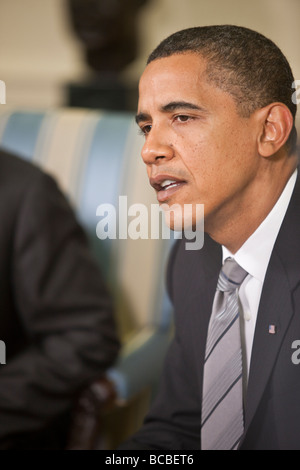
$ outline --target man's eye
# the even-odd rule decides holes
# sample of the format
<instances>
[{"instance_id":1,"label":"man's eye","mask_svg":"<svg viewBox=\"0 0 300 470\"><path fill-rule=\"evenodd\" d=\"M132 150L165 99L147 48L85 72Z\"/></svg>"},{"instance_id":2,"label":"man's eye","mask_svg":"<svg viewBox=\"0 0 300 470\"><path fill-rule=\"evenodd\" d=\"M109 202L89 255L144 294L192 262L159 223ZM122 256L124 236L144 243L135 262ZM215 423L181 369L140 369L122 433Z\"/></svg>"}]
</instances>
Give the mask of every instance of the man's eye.
<instances>
[{"instance_id":1,"label":"man's eye","mask_svg":"<svg viewBox=\"0 0 300 470\"><path fill-rule=\"evenodd\" d=\"M152 126L150 125L146 125L140 128L140 133L145 136L148 135L151 130Z\"/></svg>"},{"instance_id":2,"label":"man's eye","mask_svg":"<svg viewBox=\"0 0 300 470\"><path fill-rule=\"evenodd\" d=\"M190 116L183 115L179 115L175 118L179 121L182 122L187 122L190 118Z\"/></svg>"}]
</instances>

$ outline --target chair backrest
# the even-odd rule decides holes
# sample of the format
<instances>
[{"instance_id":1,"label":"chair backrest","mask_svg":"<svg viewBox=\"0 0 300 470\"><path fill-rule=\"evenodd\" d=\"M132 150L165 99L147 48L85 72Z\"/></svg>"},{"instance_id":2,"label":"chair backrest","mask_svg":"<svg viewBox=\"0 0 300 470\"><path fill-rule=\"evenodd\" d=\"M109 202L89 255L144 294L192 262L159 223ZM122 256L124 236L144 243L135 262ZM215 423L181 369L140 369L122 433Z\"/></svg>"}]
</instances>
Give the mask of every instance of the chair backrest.
<instances>
[{"instance_id":1,"label":"chair backrest","mask_svg":"<svg viewBox=\"0 0 300 470\"><path fill-rule=\"evenodd\" d=\"M74 207L79 220L87 232L96 257L114 296L120 329L123 336L135 329L151 323L163 328L169 326L171 315L171 309L165 293L165 274L166 262L171 242L168 240L151 238L150 204L158 204L153 191L149 185L145 167L140 156L143 139L139 135L132 113L105 112L71 108L65 108L49 110L11 109L4 105L0 110L0 146L40 166L46 171L54 176ZM130 226L136 235L140 232L139 217L141 213L138 209L149 211L149 239L132 239L127 230ZM100 240L99 235L105 236L106 231L110 238ZM112 239L113 230L116 229L116 238ZM129 207L133 212L129 216Z\"/></svg>"}]
</instances>

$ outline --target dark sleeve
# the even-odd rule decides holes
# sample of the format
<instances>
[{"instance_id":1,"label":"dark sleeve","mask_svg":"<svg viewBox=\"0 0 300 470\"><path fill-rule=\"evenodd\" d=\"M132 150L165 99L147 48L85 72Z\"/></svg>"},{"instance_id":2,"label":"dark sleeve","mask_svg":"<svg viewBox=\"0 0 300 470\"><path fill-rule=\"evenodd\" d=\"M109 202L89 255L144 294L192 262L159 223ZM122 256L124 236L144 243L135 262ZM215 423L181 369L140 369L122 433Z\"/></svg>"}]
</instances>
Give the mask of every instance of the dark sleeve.
<instances>
[{"instance_id":1,"label":"dark sleeve","mask_svg":"<svg viewBox=\"0 0 300 470\"><path fill-rule=\"evenodd\" d=\"M26 347L7 361L6 365L1 366L0 375L0 441L16 433L34 432L46 427L50 422L70 408L76 393L94 378L101 376L115 359L119 349L111 302L98 269L91 256L84 233L78 224L70 207L52 179L41 173L26 191L20 204L14 235L14 252L11 264L11 274L16 308L26 336Z\"/></svg>"},{"instance_id":2,"label":"dark sleeve","mask_svg":"<svg viewBox=\"0 0 300 470\"><path fill-rule=\"evenodd\" d=\"M200 427L199 398L195 392L196 388L192 382L196 380L189 373L189 365L184 363L181 351L181 346L177 339L174 339L167 356L161 382L157 396L149 412L141 429L129 440L120 446L118 450L131 450L140 449L149 450L153 449L160 450L199 450L200 442Z\"/></svg>"},{"instance_id":3,"label":"dark sleeve","mask_svg":"<svg viewBox=\"0 0 300 470\"><path fill-rule=\"evenodd\" d=\"M118 450L153 450L170 450L199 449L200 443L200 419L198 386L194 366L186 349L186 342L191 342L187 334L181 326L181 318L184 312L175 312L175 335L168 352L166 358L157 395L141 429L131 438L120 446ZM174 265L180 241L173 249L168 265L167 284L169 293L172 300Z\"/></svg>"}]
</instances>

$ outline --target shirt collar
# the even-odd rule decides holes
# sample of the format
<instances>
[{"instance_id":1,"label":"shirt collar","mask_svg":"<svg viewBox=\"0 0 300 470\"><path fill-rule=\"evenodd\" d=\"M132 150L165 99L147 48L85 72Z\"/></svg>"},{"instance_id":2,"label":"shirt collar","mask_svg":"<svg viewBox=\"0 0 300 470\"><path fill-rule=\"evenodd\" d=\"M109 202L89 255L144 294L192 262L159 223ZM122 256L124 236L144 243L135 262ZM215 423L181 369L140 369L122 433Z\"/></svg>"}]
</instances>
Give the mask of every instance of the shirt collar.
<instances>
[{"instance_id":1,"label":"shirt collar","mask_svg":"<svg viewBox=\"0 0 300 470\"><path fill-rule=\"evenodd\" d=\"M223 263L226 258L230 257L234 258L241 267L246 270L249 274L263 283L271 254L279 231L292 195L297 176L297 168L290 178L278 200L268 215L256 230L246 241L238 251L234 255L224 246L222 246L223 254Z\"/></svg>"}]
</instances>

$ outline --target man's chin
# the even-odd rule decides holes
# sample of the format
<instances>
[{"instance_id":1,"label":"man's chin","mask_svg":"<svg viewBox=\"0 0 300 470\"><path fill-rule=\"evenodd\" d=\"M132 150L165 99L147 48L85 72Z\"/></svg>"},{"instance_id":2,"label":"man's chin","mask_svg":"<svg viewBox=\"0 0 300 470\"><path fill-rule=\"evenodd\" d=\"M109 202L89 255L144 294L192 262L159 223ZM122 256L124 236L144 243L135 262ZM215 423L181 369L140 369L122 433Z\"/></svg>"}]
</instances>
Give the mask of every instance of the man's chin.
<instances>
[{"instance_id":1,"label":"man's chin","mask_svg":"<svg viewBox=\"0 0 300 470\"><path fill-rule=\"evenodd\" d=\"M198 229L200 224L203 225L204 210L204 206L201 204L191 205L193 204L186 204L182 207L181 205L177 204L173 204L172 206L164 205L163 204L160 206L164 213L165 222L169 229L176 232L183 232L194 231Z\"/></svg>"}]
</instances>

